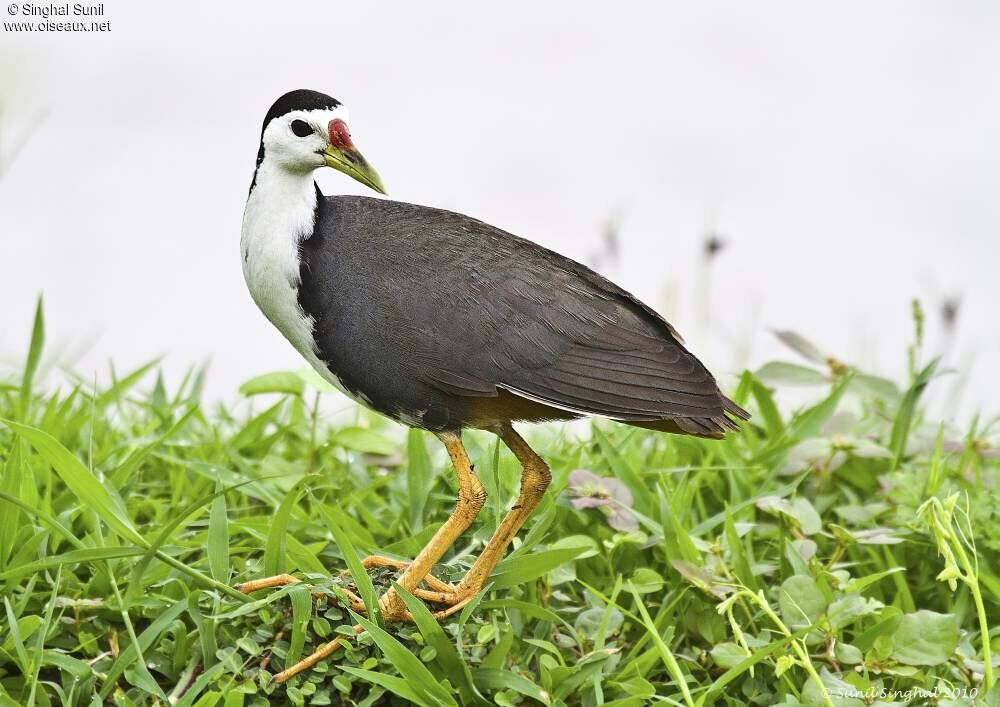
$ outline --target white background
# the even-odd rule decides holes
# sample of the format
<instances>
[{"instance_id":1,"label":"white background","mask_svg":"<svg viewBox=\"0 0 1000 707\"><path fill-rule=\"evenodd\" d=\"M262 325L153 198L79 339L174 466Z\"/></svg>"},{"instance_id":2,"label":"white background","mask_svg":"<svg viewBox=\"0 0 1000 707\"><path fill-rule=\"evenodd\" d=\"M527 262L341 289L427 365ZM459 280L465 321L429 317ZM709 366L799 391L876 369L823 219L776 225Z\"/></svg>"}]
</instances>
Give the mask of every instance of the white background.
<instances>
[{"instance_id":1,"label":"white background","mask_svg":"<svg viewBox=\"0 0 1000 707\"><path fill-rule=\"evenodd\" d=\"M909 299L919 295L928 310L929 354L947 348L948 361L968 375L960 409L997 411L1000 283L1000 5L989 2L530 3L322 2L143 3L109 0L103 4L113 31L101 34L0 34L0 147L0 365L14 366L23 358L35 295L45 291L51 356L90 377L112 358L120 369L163 353L169 384L190 364L211 360L210 393L231 400L240 381L264 370L301 367L296 355L255 309L242 282L238 253L240 221L265 111L287 89L306 87L333 94L351 108L353 137L397 199L441 206L471 214L584 261L600 250L604 223L618 219L621 259L601 266L605 273L664 312L721 377L784 353L768 329L794 328L841 358L887 374L901 375L910 334ZM728 244L708 274L698 263L706 230L721 232ZM955 341L946 342L938 310L950 294L962 299ZM325 192L364 193L364 188L333 172L319 177ZM30 136L13 162L10 154L28 131Z\"/></svg>"}]
</instances>

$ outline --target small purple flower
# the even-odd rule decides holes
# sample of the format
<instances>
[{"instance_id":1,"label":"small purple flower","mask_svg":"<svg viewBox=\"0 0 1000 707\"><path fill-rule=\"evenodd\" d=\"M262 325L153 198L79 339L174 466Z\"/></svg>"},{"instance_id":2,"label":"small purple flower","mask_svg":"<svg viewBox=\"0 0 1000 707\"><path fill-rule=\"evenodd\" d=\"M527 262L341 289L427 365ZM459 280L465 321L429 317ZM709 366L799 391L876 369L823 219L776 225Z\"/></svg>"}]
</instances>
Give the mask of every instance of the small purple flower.
<instances>
[{"instance_id":1,"label":"small purple flower","mask_svg":"<svg viewBox=\"0 0 1000 707\"><path fill-rule=\"evenodd\" d=\"M636 531L639 527L638 520L631 510L633 499L631 492L621 481L613 478L600 476L584 469L577 469L570 473L568 479L569 490L575 495L570 504L578 510L589 508L601 508L606 515L609 526L616 530L627 532Z\"/></svg>"}]
</instances>

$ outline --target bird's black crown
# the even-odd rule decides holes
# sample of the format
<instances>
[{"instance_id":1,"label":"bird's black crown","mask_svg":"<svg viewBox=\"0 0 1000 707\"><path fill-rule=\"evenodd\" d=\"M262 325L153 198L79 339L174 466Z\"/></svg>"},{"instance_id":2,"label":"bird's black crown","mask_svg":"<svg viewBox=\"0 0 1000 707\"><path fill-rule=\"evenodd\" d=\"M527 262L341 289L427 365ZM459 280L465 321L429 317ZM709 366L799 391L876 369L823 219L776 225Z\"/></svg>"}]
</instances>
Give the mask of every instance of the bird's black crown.
<instances>
[{"instance_id":1,"label":"bird's black crown","mask_svg":"<svg viewBox=\"0 0 1000 707\"><path fill-rule=\"evenodd\" d=\"M276 100L269 110L264 120L262 133L271 120L297 110L327 110L339 107L341 102L330 96L316 91L305 89L298 89L286 93Z\"/></svg>"}]
</instances>

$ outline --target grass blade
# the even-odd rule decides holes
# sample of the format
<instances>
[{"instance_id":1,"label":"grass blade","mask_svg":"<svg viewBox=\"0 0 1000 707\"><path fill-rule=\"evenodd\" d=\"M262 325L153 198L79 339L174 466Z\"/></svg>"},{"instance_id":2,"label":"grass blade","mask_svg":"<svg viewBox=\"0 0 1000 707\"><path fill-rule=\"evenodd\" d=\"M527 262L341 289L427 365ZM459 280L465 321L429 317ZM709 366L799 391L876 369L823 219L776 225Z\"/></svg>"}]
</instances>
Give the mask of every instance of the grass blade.
<instances>
[{"instance_id":1,"label":"grass blade","mask_svg":"<svg viewBox=\"0 0 1000 707\"><path fill-rule=\"evenodd\" d=\"M5 424L30 443L35 450L47 460L84 507L93 509L105 524L123 538L137 545L148 546L147 542L133 525L120 498L113 496L87 468L82 462L53 437L42 430L9 420L0 418L0 422Z\"/></svg>"},{"instance_id":2,"label":"grass blade","mask_svg":"<svg viewBox=\"0 0 1000 707\"><path fill-rule=\"evenodd\" d=\"M138 635L138 646L143 651L147 651L154 642L169 626L176 618L188 608L188 600L181 599L164 610L143 632ZM121 653L108 672L99 693L103 699L113 690L121 674L136 658L135 646L130 645Z\"/></svg>"},{"instance_id":3,"label":"grass blade","mask_svg":"<svg viewBox=\"0 0 1000 707\"><path fill-rule=\"evenodd\" d=\"M428 645L434 648L436 652L435 660L444 675L458 690L463 704L489 704L474 686L471 671L467 664L459 655L452 642L445 634L443 629L423 602L415 597L396 583L392 584L410 612L418 629Z\"/></svg>"},{"instance_id":4,"label":"grass blade","mask_svg":"<svg viewBox=\"0 0 1000 707\"><path fill-rule=\"evenodd\" d=\"M650 617L639 593L630 581L628 587L634 598L643 623L669 673L676 683L684 698L685 704L689 707L694 707L694 703L685 677L673 653L661 636L659 631Z\"/></svg>"},{"instance_id":5,"label":"grass blade","mask_svg":"<svg viewBox=\"0 0 1000 707\"><path fill-rule=\"evenodd\" d=\"M349 666L341 668L349 674L359 677L375 685L381 686L406 700L410 703L426 707L436 707L437 702L428 701L420 692L412 687L408 680L402 678L373 671Z\"/></svg>"},{"instance_id":6,"label":"grass blade","mask_svg":"<svg viewBox=\"0 0 1000 707\"><path fill-rule=\"evenodd\" d=\"M285 666L294 665L301 657L305 641L307 623L311 617L312 607L312 594L306 586L298 584L289 587L289 596L292 607L292 631L287 654L285 660Z\"/></svg>"},{"instance_id":7,"label":"grass blade","mask_svg":"<svg viewBox=\"0 0 1000 707\"><path fill-rule=\"evenodd\" d=\"M407 442L407 456L408 464L406 477L409 494L409 529L414 533L420 530L424 524L424 510L432 487L433 479L430 458L425 444L423 432L415 428L408 431Z\"/></svg>"},{"instance_id":8,"label":"grass blade","mask_svg":"<svg viewBox=\"0 0 1000 707\"><path fill-rule=\"evenodd\" d=\"M8 568L0 574L0 580L19 577L53 568L71 564L90 563L100 561L133 557L145 554L145 548L122 546L116 547L97 547L71 551L15 567Z\"/></svg>"},{"instance_id":9,"label":"grass blade","mask_svg":"<svg viewBox=\"0 0 1000 707\"><path fill-rule=\"evenodd\" d=\"M309 483L319 478L315 476L306 476L299 480L288 492L280 504L273 518L265 546L264 559L264 571L267 576L275 575L285 572L287 568L286 553L287 546L285 537L290 516L301 494Z\"/></svg>"},{"instance_id":10,"label":"grass blade","mask_svg":"<svg viewBox=\"0 0 1000 707\"><path fill-rule=\"evenodd\" d=\"M379 609L378 596L370 577L363 566L353 542L348 534L337 520L335 513L328 508L325 503L315 502L316 506L319 510L343 557L353 580L364 603L369 616L375 617L377 622L381 623L381 613Z\"/></svg>"},{"instance_id":11,"label":"grass blade","mask_svg":"<svg viewBox=\"0 0 1000 707\"><path fill-rule=\"evenodd\" d=\"M43 298L40 294L37 300L30 343L21 383L20 394L19 419L23 422L27 422L30 417L30 408L32 400L33 385L44 345L45 333Z\"/></svg>"},{"instance_id":12,"label":"grass blade","mask_svg":"<svg viewBox=\"0 0 1000 707\"><path fill-rule=\"evenodd\" d=\"M934 375L939 359L935 359L915 375L912 383L904 394L892 426L889 447L894 456L893 469L898 468L906 451L906 447L918 402L920 397Z\"/></svg>"},{"instance_id":13,"label":"grass blade","mask_svg":"<svg viewBox=\"0 0 1000 707\"><path fill-rule=\"evenodd\" d=\"M211 577L217 581L222 582L228 582L230 574L229 553L230 540L228 522L227 504L224 492L219 491L212 502L209 519L207 551Z\"/></svg>"},{"instance_id":14,"label":"grass blade","mask_svg":"<svg viewBox=\"0 0 1000 707\"><path fill-rule=\"evenodd\" d=\"M150 443L132 452L110 475L110 482L115 488L120 489L145 460L155 451L162 447L164 442L176 434L196 413L200 412L197 407L191 407L169 428Z\"/></svg>"},{"instance_id":15,"label":"grass blade","mask_svg":"<svg viewBox=\"0 0 1000 707\"><path fill-rule=\"evenodd\" d=\"M384 654L411 687L426 700L434 704L455 705L457 704L452 696L417 657L407 648L383 629L373 622L351 611L352 617L366 630Z\"/></svg>"}]
</instances>

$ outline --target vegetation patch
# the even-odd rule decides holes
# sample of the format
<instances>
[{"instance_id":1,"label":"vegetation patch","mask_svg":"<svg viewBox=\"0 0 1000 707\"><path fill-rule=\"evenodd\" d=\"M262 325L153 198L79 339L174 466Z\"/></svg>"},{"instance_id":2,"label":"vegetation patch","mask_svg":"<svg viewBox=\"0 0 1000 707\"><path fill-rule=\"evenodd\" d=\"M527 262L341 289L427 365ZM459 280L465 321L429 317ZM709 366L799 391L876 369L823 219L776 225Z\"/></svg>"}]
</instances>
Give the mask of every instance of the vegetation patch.
<instances>
[{"instance_id":1,"label":"vegetation patch","mask_svg":"<svg viewBox=\"0 0 1000 707\"><path fill-rule=\"evenodd\" d=\"M717 442L659 434L606 422L529 429L533 444L552 466L551 490L482 595L453 617L438 623L422 601L406 596L416 623L380 625L343 607L343 588L367 598L391 585L395 573L381 569L359 579L356 560L372 552L410 559L450 513L456 493L446 457L434 438L358 409L350 422L333 424L320 413L321 386L314 376L289 371L265 375L244 384L239 412L202 403L200 370L169 390L152 362L101 387L72 378L45 388L35 381L45 330L40 308L23 371L0 386L0 705L177 705L182 707L351 704L739 705L1000 704L997 682L1000 533L996 417L959 433L926 417L920 396L939 374L934 361L921 362L920 331L909 351L910 376L901 386L824 356L800 336L782 335L807 363L776 362L741 377L732 398L755 415L742 431ZM445 580L459 579L516 496L519 471L514 459L490 434L466 433L467 445L489 495L485 510L435 572ZM345 640L329 658L283 685L271 680L282 669L338 635ZM285 571L303 581L247 597L232 587L238 583ZM779 403L786 384L813 385L816 402L788 414Z\"/></svg>"}]
</instances>

